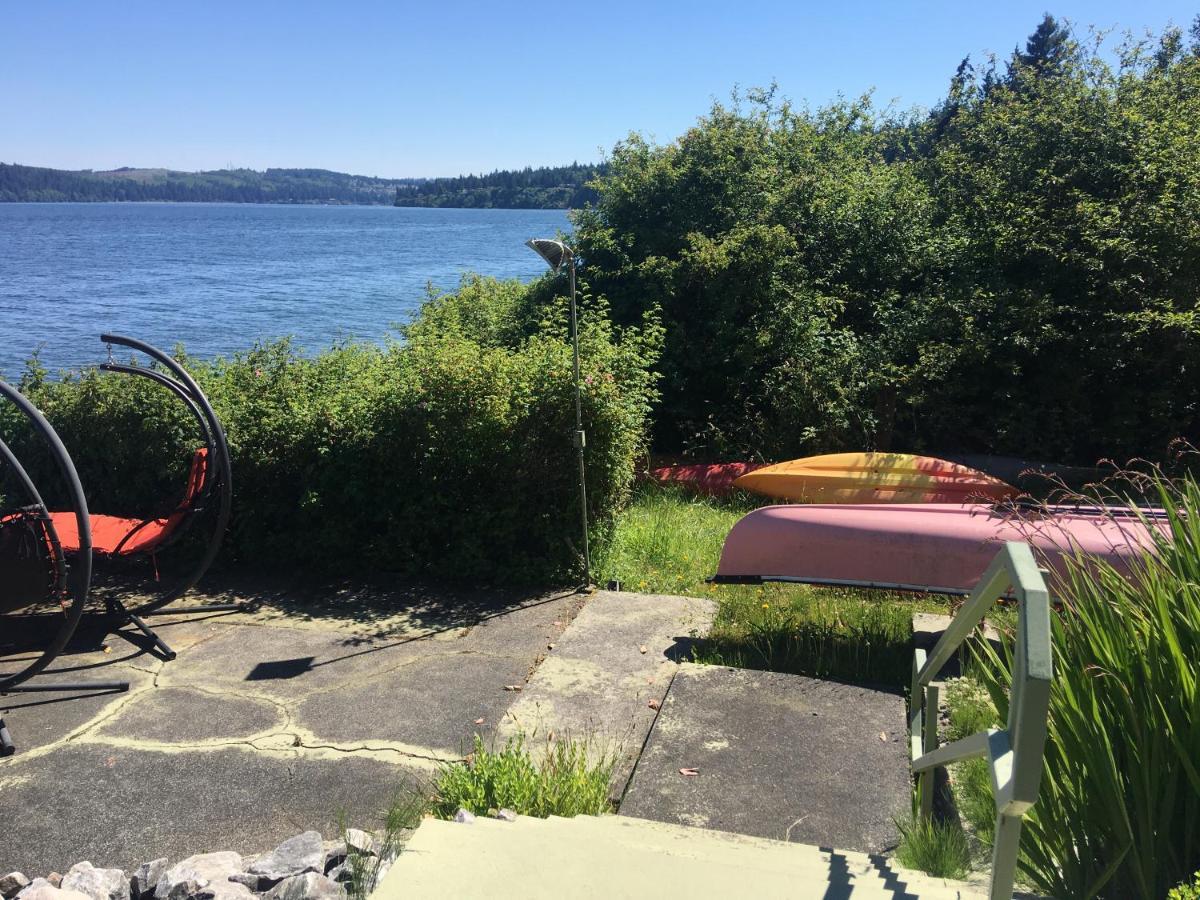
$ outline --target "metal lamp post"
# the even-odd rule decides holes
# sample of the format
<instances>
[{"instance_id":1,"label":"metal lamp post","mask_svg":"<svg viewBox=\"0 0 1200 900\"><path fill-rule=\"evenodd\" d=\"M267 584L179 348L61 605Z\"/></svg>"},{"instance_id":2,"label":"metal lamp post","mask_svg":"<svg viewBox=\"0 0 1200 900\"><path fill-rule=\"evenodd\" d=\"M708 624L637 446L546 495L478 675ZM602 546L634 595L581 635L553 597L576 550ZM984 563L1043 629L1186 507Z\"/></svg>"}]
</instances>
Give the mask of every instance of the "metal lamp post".
<instances>
[{"instance_id":1,"label":"metal lamp post","mask_svg":"<svg viewBox=\"0 0 1200 900\"><path fill-rule=\"evenodd\" d=\"M555 273L559 272L565 262L568 268L570 291L570 319L573 350L575 401L575 421L574 444L577 450L584 566L583 588L590 587L591 583L584 450L586 441L582 421L581 403L580 364L577 318L576 289L576 264L573 250L561 241L549 239L531 239L525 243L544 260Z\"/></svg>"}]
</instances>

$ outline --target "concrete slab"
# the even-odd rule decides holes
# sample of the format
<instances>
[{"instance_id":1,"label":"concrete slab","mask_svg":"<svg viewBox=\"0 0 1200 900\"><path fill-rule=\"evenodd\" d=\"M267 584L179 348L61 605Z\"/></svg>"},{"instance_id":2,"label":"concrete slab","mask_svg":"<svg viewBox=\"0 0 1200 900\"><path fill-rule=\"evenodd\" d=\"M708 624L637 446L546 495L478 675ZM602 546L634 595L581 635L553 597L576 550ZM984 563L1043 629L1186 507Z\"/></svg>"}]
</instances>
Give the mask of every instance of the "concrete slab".
<instances>
[{"instance_id":1,"label":"concrete slab","mask_svg":"<svg viewBox=\"0 0 1200 900\"><path fill-rule=\"evenodd\" d=\"M226 740L247 739L259 734L285 730L288 723L284 710L264 699L220 693L188 687L166 687L157 690L139 691L113 715L100 722L94 732L96 736L136 742L191 745L209 740L217 732Z\"/></svg>"},{"instance_id":2,"label":"concrete slab","mask_svg":"<svg viewBox=\"0 0 1200 900\"><path fill-rule=\"evenodd\" d=\"M501 739L521 733L531 737L568 736L588 741L594 756L606 754L616 758L613 782L614 797L619 798L681 659L686 657L692 639L708 630L716 606L707 599L600 591L594 594L533 675L519 699L513 704L499 730Z\"/></svg>"},{"instance_id":3,"label":"concrete slab","mask_svg":"<svg viewBox=\"0 0 1200 900\"><path fill-rule=\"evenodd\" d=\"M428 773L350 754L338 759L307 759L297 756L284 760L261 756L246 748L228 747L210 752L157 753L97 744L65 747L53 754L52 778L32 769L0 770L0 868L35 873L63 872L82 859L128 871L149 858L163 856L175 861L193 853L233 849L249 854L266 850L292 835L313 827L330 838L336 831L340 812L350 821L376 824L392 795L408 778L418 785Z\"/></svg>"},{"instance_id":4,"label":"concrete slab","mask_svg":"<svg viewBox=\"0 0 1200 900\"><path fill-rule=\"evenodd\" d=\"M457 757L476 730L488 736L515 695L503 686L523 683L574 616L583 598L573 594L453 591L390 584L382 578L363 586L333 585L323 600L312 585L296 591L247 579L249 584L190 599L209 603L232 597L265 600L267 607L253 615L176 613L149 621L180 654L167 663L117 636L82 632L49 673L58 680L127 679L132 690L119 694L13 694L0 697L0 710L17 743L17 754L0 761L0 870L44 874L87 858L97 865L130 867L146 859L222 849L257 854L310 827L331 835L340 810L359 827L372 827L394 793L407 783L426 782L442 762ZM0 616L0 673L14 670L36 645L20 635L38 622Z\"/></svg>"},{"instance_id":5,"label":"concrete slab","mask_svg":"<svg viewBox=\"0 0 1200 900\"><path fill-rule=\"evenodd\" d=\"M910 798L906 750L906 726L902 696L861 687L783 674L685 664L680 667L619 809L623 815L757 836L876 853L891 850L899 839L892 819L907 812ZM682 775L680 769L697 771L695 775Z\"/></svg>"},{"instance_id":6,"label":"concrete slab","mask_svg":"<svg viewBox=\"0 0 1200 900\"><path fill-rule=\"evenodd\" d=\"M930 613L917 613L912 616L913 646L931 653L938 642L953 621L953 616ZM946 663L936 676L936 680L942 681L949 678L958 677L962 674L963 651L961 647ZM983 635L997 653L1002 652L1000 635L991 623L985 619L983 625Z\"/></svg>"},{"instance_id":7,"label":"concrete slab","mask_svg":"<svg viewBox=\"0 0 1200 900\"><path fill-rule=\"evenodd\" d=\"M342 743L383 740L428 748L444 758L462 757L471 751L473 734L489 737L516 695L504 687L524 684L534 659L465 652L418 659L398 669L336 689L315 694L296 706L295 719L305 729Z\"/></svg>"}]
</instances>

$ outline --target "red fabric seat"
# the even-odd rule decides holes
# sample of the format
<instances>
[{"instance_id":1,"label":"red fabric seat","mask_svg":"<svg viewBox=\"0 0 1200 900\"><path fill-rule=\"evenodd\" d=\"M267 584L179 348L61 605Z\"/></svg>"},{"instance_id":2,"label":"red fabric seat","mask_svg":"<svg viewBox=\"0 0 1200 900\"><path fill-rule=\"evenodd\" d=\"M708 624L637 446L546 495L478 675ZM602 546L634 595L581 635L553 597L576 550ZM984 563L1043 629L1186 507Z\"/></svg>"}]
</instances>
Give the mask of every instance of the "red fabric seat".
<instances>
[{"instance_id":1,"label":"red fabric seat","mask_svg":"<svg viewBox=\"0 0 1200 900\"><path fill-rule=\"evenodd\" d=\"M154 551L184 520L203 491L207 474L207 448L200 448L194 454L183 499L175 511L165 518L142 520L95 513L90 515L93 552L111 556L130 556ZM79 550L79 536L75 514L71 511L50 513L51 518L64 550L70 552Z\"/></svg>"}]
</instances>

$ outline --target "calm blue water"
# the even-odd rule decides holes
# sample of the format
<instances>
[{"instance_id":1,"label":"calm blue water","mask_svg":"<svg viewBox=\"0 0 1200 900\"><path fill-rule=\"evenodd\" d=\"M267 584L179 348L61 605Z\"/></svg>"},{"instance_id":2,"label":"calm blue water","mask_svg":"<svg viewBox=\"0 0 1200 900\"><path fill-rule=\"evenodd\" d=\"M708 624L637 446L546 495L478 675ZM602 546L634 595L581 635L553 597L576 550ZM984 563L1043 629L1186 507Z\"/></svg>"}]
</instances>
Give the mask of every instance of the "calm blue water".
<instances>
[{"instance_id":1,"label":"calm blue water","mask_svg":"<svg viewBox=\"0 0 1200 900\"><path fill-rule=\"evenodd\" d=\"M379 339L394 323L406 321L423 299L427 282L449 290L466 270L503 278L532 278L545 270L544 263L523 244L529 237L550 236L569 227L564 211L408 209L404 208L222 204L0 204L0 373L15 379L29 354L41 346L43 363L53 369L96 363L105 357L97 335L108 330L141 338L168 350L182 341L190 353L207 356L249 348L256 340L291 335L307 350L317 350L340 338Z\"/></svg>"}]
</instances>

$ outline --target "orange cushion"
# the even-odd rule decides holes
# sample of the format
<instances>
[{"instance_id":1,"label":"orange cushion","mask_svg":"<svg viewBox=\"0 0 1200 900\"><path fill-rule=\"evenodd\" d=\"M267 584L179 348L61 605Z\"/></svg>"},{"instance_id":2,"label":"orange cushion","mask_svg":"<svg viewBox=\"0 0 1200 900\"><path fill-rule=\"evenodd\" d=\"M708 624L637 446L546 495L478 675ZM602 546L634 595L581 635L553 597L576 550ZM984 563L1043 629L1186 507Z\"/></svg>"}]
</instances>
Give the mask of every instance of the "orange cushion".
<instances>
[{"instance_id":1,"label":"orange cushion","mask_svg":"<svg viewBox=\"0 0 1200 900\"><path fill-rule=\"evenodd\" d=\"M146 521L100 514L91 514L91 523L93 551L109 555L131 555L151 549L177 524L176 516ZM73 512L52 512L51 517L64 551L72 552L79 550L79 536L76 517Z\"/></svg>"},{"instance_id":2,"label":"orange cushion","mask_svg":"<svg viewBox=\"0 0 1200 900\"><path fill-rule=\"evenodd\" d=\"M207 448L196 449L193 457L183 499L177 509L169 517L150 520L141 520L94 513L90 515L93 551L100 554L126 556L144 552L150 552L178 526L203 490L208 472ZM79 550L79 537L75 513L68 511L50 513L64 551L74 552Z\"/></svg>"}]
</instances>

